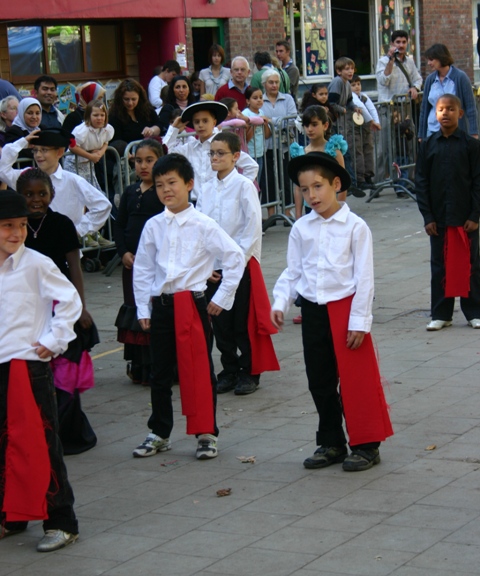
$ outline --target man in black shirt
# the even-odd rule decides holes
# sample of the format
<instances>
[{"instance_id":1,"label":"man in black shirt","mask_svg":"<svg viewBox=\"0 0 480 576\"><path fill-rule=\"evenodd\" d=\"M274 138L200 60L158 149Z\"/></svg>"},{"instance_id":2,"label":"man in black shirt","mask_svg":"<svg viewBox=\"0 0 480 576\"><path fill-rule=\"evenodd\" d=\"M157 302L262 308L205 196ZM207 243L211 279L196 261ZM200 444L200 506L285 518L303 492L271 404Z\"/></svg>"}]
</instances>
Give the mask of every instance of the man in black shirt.
<instances>
[{"instance_id":1,"label":"man in black shirt","mask_svg":"<svg viewBox=\"0 0 480 576\"><path fill-rule=\"evenodd\" d=\"M480 268L479 245L480 191L480 142L458 128L458 122L463 114L460 101L456 96L447 93L438 99L436 113L441 130L433 134L420 146L416 167L415 185L418 205L424 219L426 233L430 236L431 250L431 304L432 320L427 326L427 330L435 331L451 325L453 313L455 296L461 296L461 308L470 326L480 329Z\"/></svg>"},{"instance_id":2,"label":"man in black shirt","mask_svg":"<svg viewBox=\"0 0 480 576\"><path fill-rule=\"evenodd\" d=\"M33 96L38 99L42 107L42 120L39 127L43 130L58 129L61 128L64 120L64 116L54 105L57 99L57 81L53 77L44 75L36 78L34 85Z\"/></svg>"}]
</instances>

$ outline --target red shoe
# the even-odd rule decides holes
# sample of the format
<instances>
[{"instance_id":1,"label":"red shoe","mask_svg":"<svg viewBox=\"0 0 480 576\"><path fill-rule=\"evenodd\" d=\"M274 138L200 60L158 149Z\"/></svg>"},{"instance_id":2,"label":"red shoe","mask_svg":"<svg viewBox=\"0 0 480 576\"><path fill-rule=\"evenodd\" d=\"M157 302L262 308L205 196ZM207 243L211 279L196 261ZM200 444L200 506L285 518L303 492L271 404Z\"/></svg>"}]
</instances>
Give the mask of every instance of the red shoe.
<instances>
[{"instance_id":1,"label":"red shoe","mask_svg":"<svg viewBox=\"0 0 480 576\"><path fill-rule=\"evenodd\" d=\"M293 318L293 323L298 325L302 323L302 316L301 314Z\"/></svg>"}]
</instances>

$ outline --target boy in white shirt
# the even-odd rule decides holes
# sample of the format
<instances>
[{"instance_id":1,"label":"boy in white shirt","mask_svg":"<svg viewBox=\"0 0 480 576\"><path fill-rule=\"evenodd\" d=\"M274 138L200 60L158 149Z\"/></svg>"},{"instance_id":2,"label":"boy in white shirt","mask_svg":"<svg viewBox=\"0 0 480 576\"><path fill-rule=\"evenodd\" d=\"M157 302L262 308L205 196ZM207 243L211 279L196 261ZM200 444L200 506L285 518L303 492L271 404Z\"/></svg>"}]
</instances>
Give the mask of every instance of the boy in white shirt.
<instances>
[{"instance_id":1,"label":"boy in white shirt","mask_svg":"<svg viewBox=\"0 0 480 576\"><path fill-rule=\"evenodd\" d=\"M74 498L63 459L63 452L58 433L58 420L53 379L49 364L51 358L65 351L68 345L76 336L73 327L82 310L81 300L76 290L50 259L24 245L27 234L27 217L29 213L24 196L12 191L1 191L0 196L0 338L0 539L25 531L29 520L43 520L44 536L37 545L38 552L51 552L74 542L78 537L78 525L73 508ZM51 311L56 300L54 316Z\"/></svg>"},{"instance_id":2,"label":"boy in white shirt","mask_svg":"<svg viewBox=\"0 0 480 576\"><path fill-rule=\"evenodd\" d=\"M225 120L228 114L228 109L226 105L219 102L209 101L203 101L188 106L183 112L181 116L174 121L163 138L163 142L168 148L169 152L174 152L182 154L187 157L192 164L195 174L195 185L191 193L191 201L195 203L204 183L216 177L212 169L208 155L212 139L219 130L215 127ZM244 176L253 182L257 176L258 170L258 164L246 153L242 151L237 162L237 167L241 169ZM178 134L184 130L186 126L193 127L196 133L197 139L189 139L184 143L179 143Z\"/></svg>"},{"instance_id":3,"label":"boy in white shirt","mask_svg":"<svg viewBox=\"0 0 480 576\"><path fill-rule=\"evenodd\" d=\"M354 125L356 166L357 186L361 189L371 189L373 185L372 179L374 175L374 152L373 131L381 130L378 114L374 105L369 96L361 91L361 79L358 75L354 75L350 81L353 101L356 106L361 109L364 123L360 125Z\"/></svg>"},{"instance_id":4,"label":"boy in white shirt","mask_svg":"<svg viewBox=\"0 0 480 576\"><path fill-rule=\"evenodd\" d=\"M19 153L23 149L31 146L35 161L40 169L50 176L55 190L55 196L50 206L52 210L68 216L73 222L79 237L98 231L103 226L111 211L111 205L104 193L98 190L84 179L76 174L64 170L60 164L60 160L69 144L69 139L59 130L43 130L31 132L26 138L21 138L15 142L4 146L0 160L0 180L6 183L10 187L15 189L17 180L23 170L13 168Z\"/></svg>"},{"instance_id":5,"label":"boy in white shirt","mask_svg":"<svg viewBox=\"0 0 480 576\"><path fill-rule=\"evenodd\" d=\"M313 456L303 461L306 468L321 468L343 461L343 469L347 471L367 470L380 462L379 447L381 441L393 434L371 337L373 290L373 262L371 233L365 222L351 212L347 204L336 200L336 192L349 188L350 176L329 154L313 152L291 160L288 169L290 178L300 189L312 212L295 223L290 234L287 257L288 266L281 275L272 291L275 299L270 316L274 326L280 329L291 303L300 295L302 312L302 333L306 371L310 390L319 415L319 424L316 441L318 447ZM348 456L345 434L342 425L342 411L345 417L351 451ZM341 402L338 390L339 377L341 381Z\"/></svg>"},{"instance_id":6,"label":"boy in white shirt","mask_svg":"<svg viewBox=\"0 0 480 576\"><path fill-rule=\"evenodd\" d=\"M279 369L278 362L273 368L252 362L252 354L256 348L249 332L249 314L255 312L254 306L250 306L251 290L261 291L261 286L255 285L255 270L251 275L251 267L255 266L258 272L261 253L262 231L262 220L261 209L257 191L252 182L237 172L235 166L240 156L241 143L237 135L230 132L221 132L212 139L209 153L212 169L217 176L202 187L196 208L216 221L240 247L245 257L245 267L231 310L212 318L213 329L217 346L220 352L223 369L218 376L217 393L223 393L233 390L236 395L246 395L255 392L258 386L258 374L266 370ZM207 299L211 299L222 286L223 263L217 259L207 290ZM273 346L270 341L271 349L274 357Z\"/></svg>"},{"instance_id":7,"label":"boy in white shirt","mask_svg":"<svg viewBox=\"0 0 480 576\"><path fill-rule=\"evenodd\" d=\"M134 292L139 322L143 330L151 330L150 344L152 359L151 394L152 413L147 426L151 429L144 442L133 451L134 457L146 457L171 449L170 434L173 428L172 390L174 370L177 360L183 413L187 416L187 434L195 434L198 438L196 457L202 460L216 457L218 429L215 419L216 397L216 382L210 350L210 324L208 315L215 316L232 307L236 290L245 266L245 258L240 248L212 219L197 211L189 202L189 194L194 185L193 167L183 155L174 153L160 158L154 166L152 174L160 201L165 205L165 211L147 221L142 233L134 264ZM220 289L208 305L204 293L216 259L223 262L224 280Z\"/></svg>"}]
</instances>

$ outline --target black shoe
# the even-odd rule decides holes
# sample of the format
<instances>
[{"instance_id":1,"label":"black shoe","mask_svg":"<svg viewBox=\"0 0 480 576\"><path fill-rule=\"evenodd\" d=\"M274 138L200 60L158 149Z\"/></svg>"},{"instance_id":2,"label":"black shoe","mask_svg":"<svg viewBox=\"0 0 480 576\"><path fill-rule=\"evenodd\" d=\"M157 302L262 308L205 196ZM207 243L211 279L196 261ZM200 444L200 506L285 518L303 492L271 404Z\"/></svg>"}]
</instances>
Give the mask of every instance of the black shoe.
<instances>
[{"instance_id":1,"label":"black shoe","mask_svg":"<svg viewBox=\"0 0 480 576\"><path fill-rule=\"evenodd\" d=\"M369 190L374 186L366 181L361 183L357 186L362 190Z\"/></svg>"},{"instance_id":2,"label":"black shoe","mask_svg":"<svg viewBox=\"0 0 480 576\"><path fill-rule=\"evenodd\" d=\"M352 449L352 453L343 461L343 470L348 471L361 471L370 469L381 461L378 449Z\"/></svg>"},{"instance_id":3,"label":"black shoe","mask_svg":"<svg viewBox=\"0 0 480 576\"><path fill-rule=\"evenodd\" d=\"M319 446L312 456L303 461L304 468L311 469L324 468L336 463L340 463L344 461L348 454L346 446L334 447L327 447Z\"/></svg>"},{"instance_id":4,"label":"black shoe","mask_svg":"<svg viewBox=\"0 0 480 576\"><path fill-rule=\"evenodd\" d=\"M235 388L234 393L236 395L248 395L254 393L258 388L259 384L255 381L253 377L245 373L241 373L239 376L238 383Z\"/></svg>"},{"instance_id":5,"label":"black shoe","mask_svg":"<svg viewBox=\"0 0 480 576\"><path fill-rule=\"evenodd\" d=\"M347 192L347 197L352 195L357 198L362 198L366 196L366 193L362 190L359 188L355 186L352 186Z\"/></svg>"},{"instance_id":6,"label":"black shoe","mask_svg":"<svg viewBox=\"0 0 480 576\"><path fill-rule=\"evenodd\" d=\"M237 384L237 374L225 374L220 377L217 383L217 394L222 394L234 390Z\"/></svg>"},{"instance_id":7,"label":"black shoe","mask_svg":"<svg viewBox=\"0 0 480 576\"><path fill-rule=\"evenodd\" d=\"M402 191L396 191L396 197L399 199L407 198L409 197L407 193Z\"/></svg>"}]
</instances>

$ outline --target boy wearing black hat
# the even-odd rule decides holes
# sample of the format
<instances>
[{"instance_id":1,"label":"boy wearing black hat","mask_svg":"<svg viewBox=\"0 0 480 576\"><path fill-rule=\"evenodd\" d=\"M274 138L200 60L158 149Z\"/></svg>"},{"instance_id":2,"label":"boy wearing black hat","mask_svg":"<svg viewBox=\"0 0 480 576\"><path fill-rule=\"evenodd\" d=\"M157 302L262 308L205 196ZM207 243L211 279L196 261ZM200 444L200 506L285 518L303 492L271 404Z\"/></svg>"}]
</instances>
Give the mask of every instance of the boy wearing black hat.
<instances>
[{"instance_id":1,"label":"boy wearing black hat","mask_svg":"<svg viewBox=\"0 0 480 576\"><path fill-rule=\"evenodd\" d=\"M63 170L60 164L60 160L69 144L69 138L59 130L42 130L32 132L25 138L21 138L15 142L4 146L0 160L0 180L6 183L10 187L15 189L17 180L23 170L14 169L13 166L16 161L21 150L30 146L36 163L41 170L50 176L55 190L55 196L51 204L51 209L69 217L73 222L80 237L98 231L104 224L110 214L111 204L102 192L95 188L83 178L73 173Z\"/></svg>"},{"instance_id":2,"label":"boy wearing black hat","mask_svg":"<svg viewBox=\"0 0 480 576\"><path fill-rule=\"evenodd\" d=\"M274 299L271 316L274 326L280 329L290 305L300 294L302 313L302 334L306 369L309 388L319 415L319 425L316 437L317 451L303 462L306 468L321 468L343 461L343 470L350 471L366 470L380 462L379 444L393 433L384 396L377 362L370 334L372 320L373 284L372 234L365 222L351 212L347 204L337 200L336 193L350 186L350 175L329 154L313 152L292 160L288 165L289 176L299 187L312 212L295 223L290 234L286 268L278 280L273 291ZM344 414L352 453L348 455L346 437L341 423ZM341 401L338 389L339 377L341 381Z\"/></svg>"},{"instance_id":3,"label":"boy wearing black hat","mask_svg":"<svg viewBox=\"0 0 480 576\"><path fill-rule=\"evenodd\" d=\"M204 183L216 177L216 173L212 170L209 157L210 145L213 138L218 131L216 126L225 120L228 114L228 109L226 105L219 102L209 101L203 101L188 106L183 112L181 117L177 118L169 128L163 140L169 151L179 153L187 157L193 166L195 174L195 185L191 192L190 199L196 201ZM236 166L241 169L244 176L254 181L258 172L258 164L245 152L241 151ZM181 145L178 141L178 134L184 130L186 126L193 127L197 135L197 139L189 139Z\"/></svg>"},{"instance_id":4,"label":"boy wearing black hat","mask_svg":"<svg viewBox=\"0 0 480 576\"><path fill-rule=\"evenodd\" d=\"M29 520L43 520L45 534L36 547L39 552L47 552L59 549L78 539L78 525L73 508L74 498L63 460L63 453L58 433L58 422L53 379L49 364L52 357L65 351L69 342L76 338L73 327L82 310L81 300L76 290L50 259L24 246L29 213L24 197L12 191L3 191L0 195L0 322L0 474L0 539L24 531ZM54 317L52 311L53 301L57 301Z\"/></svg>"}]
</instances>

